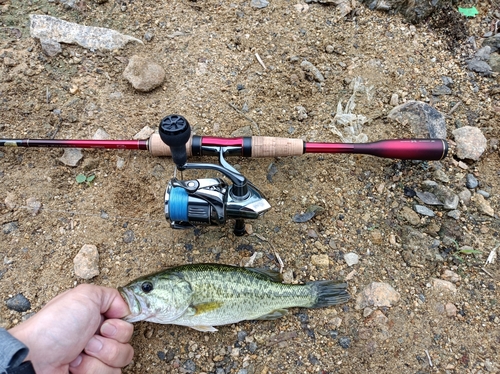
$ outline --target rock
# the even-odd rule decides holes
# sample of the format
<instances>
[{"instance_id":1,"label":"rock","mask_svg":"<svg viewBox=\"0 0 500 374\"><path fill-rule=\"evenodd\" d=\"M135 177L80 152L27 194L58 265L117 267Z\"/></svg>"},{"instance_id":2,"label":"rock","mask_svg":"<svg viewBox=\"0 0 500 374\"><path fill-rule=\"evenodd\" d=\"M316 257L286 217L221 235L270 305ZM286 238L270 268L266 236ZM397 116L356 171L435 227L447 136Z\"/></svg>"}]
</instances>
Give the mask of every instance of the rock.
<instances>
[{"instance_id":1,"label":"rock","mask_svg":"<svg viewBox=\"0 0 500 374\"><path fill-rule=\"evenodd\" d=\"M483 195L482 196L486 199L488 199L490 196L491 195L487 192L483 190L477 190L477 194Z\"/></svg>"},{"instance_id":2,"label":"rock","mask_svg":"<svg viewBox=\"0 0 500 374\"><path fill-rule=\"evenodd\" d=\"M319 268L328 268L329 266L329 258L327 254L321 254L319 255L312 255L311 258L311 264Z\"/></svg>"},{"instance_id":3,"label":"rock","mask_svg":"<svg viewBox=\"0 0 500 374\"><path fill-rule=\"evenodd\" d=\"M50 57L53 57L61 53L62 53L62 48L60 43L54 40L50 39L41 39L40 41L42 50L44 54Z\"/></svg>"},{"instance_id":4,"label":"rock","mask_svg":"<svg viewBox=\"0 0 500 374\"><path fill-rule=\"evenodd\" d=\"M487 61L490 57L491 52L491 48L489 45L485 45L487 46L484 46L478 50L476 52L474 56L478 59L480 60Z\"/></svg>"},{"instance_id":5,"label":"rock","mask_svg":"<svg viewBox=\"0 0 500 374\"><path fill-rule=\"evenodd\" d=\"M105 140L110 139L110 137L108 133L103 129L102 128L98 128L96 132L94 134L92 138L92 139L97 140Z\"/></svg>"},{"instance_id":6,"label":"rock","mask_svg":"<svg viewBox=\"0 0 500 374\"><path fill-rule=\"evenodd\" d=\"M471 59L466 62L469 70L476 72L484 76L488 76L492 74L492 70L488 63L484 61L477 59Z\"/></svg>"},{"instance_id":7,"label":"rock","mask_svg":"<svg viewBox=\"0 0 500 374\"><path fill-rule=\"evenodd\" d=\"M468 126L464 126L453 131L454 138L457 145L456 150L457 157L461 159L470 159L476 161L478 160L486 149L487 145L487 141L485 137L479 128Z\"/></svg>"},{"instance_id":8,"label":"rock","mask_svg":"<svg viewBox=\"0 0 500 374\"><path fill-rule=\"evenodd\" d=\"M372 243L375 244L379 245L382 244L383 239L381 230L375 229L371 231L370 235Z\"/></svg>"},{"instance_id":9,"label":"rock","mask_svg":"<svg viewBox=\"0 0 500 374\"><path fill-rule=\"evenodd\" d=\"M358 296L356 300L356 304L355 308L358 310L367 307L390 307L398 303L400 299L400 295L393 287L386 283L377 282L373 282L365 288Z\"/></svg>"},{"instance_id":10,"label":"rock","mask_svg":"<svg viewBox=\"0 0 500 374\"><path fill-rule=\"evenodd\" d=\"M470 189L475 189L477 186L478 188L479 183L475 176L472 174L468 173L466 176L466 187Z\"/></svg>"},{"instance_id":11,"label":"rock","mask_svg":"<svg viewBox=\"0 0 500 374\"><path fill-rule=\"evenodd\" d=\"M448 269L445 269L441 275L441 279L454 283L456 283L460 281L461 280L460 276L456 273Z\"/></svg>"},{"instance_id":12,"label":"rock","mask_svg":"<svg viewBox=\"0 0 500 374\"><path fill-rule=\"evenodd\" d=\"M415 226L419 224L420 222L420 218L417 213L416 213L410 208L406 206L404 206L401 211L400 213L402 217L412 225Z\"/></svg>"},{"instance_id":13,"label":"rock","mask_svg":"<svg viewBox=\"0 0 500 374\"><path fill-rule=\"evenodd\" d=\"M135 235L133 231L131 230L126 230L123 236L123 241L126 243L131 243L135 239Z\"/></svg>"},{"instance_id":14,"label":"rock","mask_svg":"<svg viewBox=\"0 0 500 374\"><path fill-rule=\"evenodd\" d=\"M376 326L384 328L387 324L389 320L383 313L383 312L379 310L376 310L372 312L374 313L370 313L369 317L365 320L365 324L369 326ZM365 308L365 312L367 308Z\"/></svg>"},{"instance_id":15,"label":"rock","mask_svg":"<svg viewBox=\"0 0 500 374\"><path fill-rule=\"evenodd\" d=\"M250 2L251 7L255 8L260 9L267 7L269 4L270 3L266 0L251 0L251 4Z\"/></svg>"},{"instance_id":16,"label":"rock","mask_svg":"<svg viewBox=\"0 0 500 374\"><path fill-rule=\"evenodd\" d=\"M447 213L447 216L456 220L460 219L461 214L459 210L452 210Z\"/></svg>"},{"instance_id":17,"label":"rock","mask_svg":"<svg viewBox=\"0 0 500 374\"><path fill-rule=\"evenodd\" d=\"M77 166L78 162L83 158L83 155L80 149L74 148L66 148L64 151L63 156L58 159L64 164L68 166L74 167Z\"/></svg>"},{"instance_id":18,"label":"rock","mask_svg":"<svg viewBox=\"0 0 500 374\"><path fill-rule=\"evenodd\" d=\"M446 122L444 117L441 113L431 106L423 102L417 101L409 101L392 109L388 115L389 118L405 125L409 124L416 138L433 138L446 139Z\"/></svg>"},{"instance_id":19,"label":"rock","mask_svg":"<svg viewBox=\"0 0 500 374\"><path fill-rule=\"evenodd\" d=\"M123 169L125 165L125 160L122 158L118 156L117 155L116 167L119 169Z\"/></svg>"},{"instance_id":20,"label":"rock","mask_svg":"<svg viewBox=\"0 0 500 374\"><path fill-rule=\"evenodd\" d=\"M358 263L359 261L359 256L355 253L351 252L344 255L344 259L346 263L348 266L352 266Z\"/></svg>"},{"instance_id":21,"label":"rock","mask_svg":"<svg viewBox=\"0 0 500 374\"><path fill-rule=\"evenodd\" d=\"M434 178L440 181L445 183L449 183L450 180L448 176L442 169L437 169L433 174Z\"/></svg>"},{"instance_id":22,"label":"rock","mask_svg":"<svg viewBox=\"0 0 500 374\"><path fill-rule=\"evenodd\" d=\"M458 196L459 198L462 203L467 206L470 203L472 194L471 193L469 190L465 189L458 194Z\"/></svg>"},{"instance_id":23,"label":"rock","mask_svg":"<svg viewBox=\"0 0 500 374\"><path fill-rule=\"evenodd\" d=\"M422 266L427 261L433 261L440 260L438 256L438 252L435 245L433 244L433 240L427 235L409 226L404 226L400 233L402 248L401 255L408 266Z\"/></svg>"},{"instance_id":24,"label":"rock","mask_svg":"<svg viewBox=\"0 0 500 374\"><path fill-rule=\"evenodd\" d=\"M240 137L253 136L253 133L250 126L245 126L236 130L231 133L231 137Z\"/></svg>"},{"instance_id":25,"label":"rock","mask_svg":"<svg viewBox=\"0 0 500 374\"><path fill-rule=\"evenodd\" d=\"M398 94L394 93L393 95L392 93L389 104L392 106L397 106L399 103L399 98Z\"/></svg>"},{"instance_id":26,"label":"rock","mask_svg":"<svg viewBox=\"0 0 500 374\"><path fill-rule=\"evenodd\" d=\"M432 91L432 95L436 96L445 95L451 95L452 93L451 89L447 86L443 85L442 85L435 87Z\"/></svg>"},{"instance_id":27,"label":"rock","mask_svg":"<svg viewBox=\"0 0 500 374\"><path fill-rule=\"evenodd\" d=\"M494 35L485 39L482 44L483 48L487 47L486 46L490 47L490 52L492 53L497 52L500 48L500 33L498 33Z\"/></svg>"},{"instance_id":28,"label":"rock","mask_svg":"<svg viewBox=\"0 0 500 374\"><path fill-rule=\"evenodd\" d=\"M144 92L149 92L161 85L162 85L165 78L165 70L159 65L153 62L149 59L134 55L130 59L128 64L123 73L124 78L128 80L136 90Z\"/></svg>"},{"instance_id":29,"label":"rock","mask_svg":"<svg viewBox=\"0 0 500 374\"><path fill-rule=\"evenodd\" d=\"M4 201L4 202L6 206L9 210L14 210L17 206L18 205L16 201L17 199L16 195L14 193L8 192L7 191L7 195Z\"/></svg>"},{"instance_id":30,"label":"rock","mask_svg":"<svg viewBox=\"0 0 500 374\"><path fill-rule=\"evenodd\" d=\"M500 72L500 54L496 53L492 53L489 59L488 60L488 64L491 68L493 72Z\"/></svg>"},{"instance_id":31,"label":"rock","mask_svg":"<svg viewBox=\"0 0 500 374\"><path fill-rule=\"evenodd\" d=\"M451 292L455 293L457 290L455 285L449 281L435 278L433 278L432 281L432 286L436 291L443 292Z\"/></svg>"},{"instance_id":32,"label":"rock","mask_svg":"<svg viewBox=\"0 0 500 374\"><path fill-rule=\"evenodd\" d=\"M31 309L31 305L30 301L22 294L20 293L6 300L6 305L9 310L13 310L19 312L25 312L30 309Z\"/></svg>"},{"instance_id":33,"label":"rock","mask_svg":"<svg viewBox=\"0 0 500 374\"><path fill-rule=\"evenodd\" d=\"M432 217L436 216L435 215L435 213L430 209L424 206L418 204L414 206L415 213L416 212L421 215Z\"/></svg>"},{"instance_id":34,"label":"rock","mask_svg":"<svg viewBox=\"0 0 500 374\"><path fill-rule=\"evenodd\" d=\"M86 244L80 250L73 260L74 266L75 275L80 278L87 280L99 275L99 254L96 246L92 245Z\"/></svg>"},{"instance_id":35,"label":"rock","mask_svg":"<svg viewBox=\"0 0 500 374\"><path fill-rule=\"evenodd\" d=\"M443 204L433 193L426 191L420 191L416 190L416 195L424 204L431 205L443 205Z\"/></svg>"},{"instance_id":36,"label":"rock","mask_svg":"<svg viewBox=\"0 0 500 374\"><path fill-rule=\"evenodd\" d=\"M137 133L133 136L133 139L136 140L145 140L150 138L151 136L151 135L156 131L148 126L145 126Z\"/></svg>"},{"instance_id":37,"label":"rock","mask_svg":"<svg viewBox=\"0 0 500 374\"><path fill-rule=\"evenodd\" d=\"M494 217L494 210L489 203L483 196L479 194L475 194L472 199L472 200L475 204L475 205L480 212L492 217Z\"/></svg>"},{"instance_id":38,"label":"rock","mask_svg":"<svg viewBox=\"0 0 500 374\"><path fill-rule=\"evenodd\" d=\"M93 50L112 50L121 48L131 41L134 41L143 44L142 41L131 36L121 34L113 30L99 27L91 27L65 21L51 16L36 14L30 15L30 36L44 41L51 40L61 43L72 44L77 44L85 48Z\"/></svg>"},{"instance_id":39,"label":"rock","mask_svg":"<svg viewBox=\"0 0 500 374\"><path fill-rule=\"evenodd\" d=\"M4 234L9 234L13 232L18 229L18 222L16 221L11 221L13 222L9 222L2 225L2 230Z\"/></svg>"},{"instance_id":40,"label":"rock","mask_svg":"<svg viewBox=\"0 0 500 374\"><path fill-rule=\"evenodd\" d=\"M302 69L312 77L315 81L320 82L320 83L325 81L325 79L321 72L310 62L306 60L304 60L300 65Z\"/></svg>"},{"instance_id":41,"label":"rock","mask_svg":"<svg viewBox=\"0 0 500 374\"><path fill-rule=\"evenodd\" d=\"M38 213L40 209L42 204L33 197L26 199L27 211L30 213L34 216Z\"/></svg>"},{"instance_id":42,"label":"rock","mask_svg":"<svg viewBox=\"0 0 500 374\"><path fill-rule=\"evenodd\" d=\"M455 317L457 313L457 309L455 305L451 303L447 303L445 306L445 311L447 316L450 317Z\"/></svg>"},{"instance_id":43,"label":"rock","mask_svg":"<svg viewBox=\"0 0 500 374\"><path fill-rule=\"evenodd\" d=\"M338 341L340 346L345 349L348 349L350 347L351 343L351 339L348 337L340 337Z\"/></svg>"}]
</instances>

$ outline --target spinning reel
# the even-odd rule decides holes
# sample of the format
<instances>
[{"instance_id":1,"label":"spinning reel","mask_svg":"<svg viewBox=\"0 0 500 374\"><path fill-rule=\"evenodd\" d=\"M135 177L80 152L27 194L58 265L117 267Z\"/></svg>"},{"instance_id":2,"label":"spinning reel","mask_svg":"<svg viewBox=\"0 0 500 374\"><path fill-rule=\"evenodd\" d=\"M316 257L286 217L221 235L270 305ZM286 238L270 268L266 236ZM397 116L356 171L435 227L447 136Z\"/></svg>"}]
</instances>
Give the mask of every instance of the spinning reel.
<instances>
[{"instance_id":1,"label":"spinning reel","mask_svg":"<svg viewBox=\"0 0 500 374\"><path fill-rule=\"evenodd\" d=\"M165 196L165 216L174 229L189 228L195 225L222 225L229 219L235 219L234 235L243 236L245 232L244 219L256 219L272 207L260 191L224 159L224 155L242 151L240 147L218 146L192 145L192 150L199 149L198 155L218 155L219 164L201 163L187 163L187 157L186 146L189 141L194 141L195 137L191 138L191 129L186 119L179 115L169 115L160 122L159 131L160 138L170 149L173 161L179 171L198 169L207 169L216 171L222 174L230 180L231 184L226 183L222 178L207 178L187 180L176 179L176 172L167 185Z\"/></svg>"}]
</instances>

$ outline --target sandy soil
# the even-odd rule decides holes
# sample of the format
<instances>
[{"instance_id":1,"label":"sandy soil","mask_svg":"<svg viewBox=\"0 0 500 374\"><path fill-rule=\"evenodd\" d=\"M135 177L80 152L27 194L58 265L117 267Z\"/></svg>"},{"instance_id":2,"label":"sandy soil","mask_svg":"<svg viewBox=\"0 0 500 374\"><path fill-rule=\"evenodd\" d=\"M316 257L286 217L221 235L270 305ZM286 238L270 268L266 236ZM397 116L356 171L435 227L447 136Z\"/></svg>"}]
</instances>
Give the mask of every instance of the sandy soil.
<instances>
[{"instance_id":1,"label":"sandy soil","mask_svg":"<svg viewBox=\"0 0 500 374\"><path fill-rule=\"evenodd\" d=\"M74 276L73 259L84 243L96 245L100 255L100 274L89 282L114 287L122 285L139 276L170 266L198 261L242 265L254 251L263 253L254 266L277 268L276 251L297 282L350 276L349 289L354 299L343 306L318 310L293 310L288 317L274 321L247 322L221 327L217 333L203 333L182 327L138 323L132 343L137 354L125 373L369 373L464 373L497 372L500 337L498 312L499 274L498 263L483 269L488 254L498 241L499 219L460 204L461 217L457 222L438 207L434 218L423 217L413 228L429 239L441 240L442 228L452 227L458 246L469 245L483 254L452 256L456 249L439 242L443 261L425 258L427 240L411 267L402 256L406 222L401 212L416 201L404 195L404 187L417 188L439 168L449 177L448 187L459 193L465 186L465 173L475 173L483 189L490 192L489 205L499 210L498 179L499 153L492 145L498 137L498 97L491 93L498 79L468 73L463 62L474 50L465 40L451 51L446 34L427 25L409 26L399 17L358 7L355 14L340 19L336 7L319 4L302 5L302 13L293 1L273 0L266 9L254 10L249 2L187 1L82 2L73 10L53 2L4 0L0 2L0 137L88 139L101 127L114 139L130 139L146 125L156 128L162 117L175 112L186 116L198 135L230 136L248 126L254 135L293 137L313 141L340 141L329 129L338 101L346 102L352 92L348 84L358 75L375 88L372 100L359 95L355 111L371 119L363 128L370 141L413 136L409 128L387 119L391 94L399 94L399 102L424 99L446 114L460 101L460 106L447 117L448 135L459 124L480 127L490 143L487 152L466 171L458 166L452 151L444 162L411 162L352 155L313 155L276 159L231 159L246 177L260 188L274 208L251 224L254 235L234 237L231 225L174 232L163 217L163 194L174 167L170 159L154 158L145 151L84 150L84 159L74 168L60 163L61 149L1 149L0 154L0 201L15 201L14 209L0 203L1 300L22 292L31 302L32 310L21 314L0 306L2 325L10 328L62 291L84 281ZM145 44L130 44L116 52L93 52L74 45L63 45L63 54L52 58L43 55L39 41L29 36L28 13L48 14L81 24L108 27L143 40ZM135 91L122 75L129 58L136 53L164 66L168 76L161 87L147 94ZM355 298L364 287L374 281L390 283L402 296L398 304L374 314L355 309ZM465 22L478 44L488 28L492 10L482 4L479 17ZM431 282L450 269L459 275L456 292L438 291ZM291 217L313 205L321 205L326 211L306 223L294 223ZM322 85L309 78L299 66L304 58L314 64L326 77ZM431 89L442 84L442 75L454 80L452 94L433 98ZM326 268L312 265L312 255L327 254L331 263ZM76 183L75 177L81 172L97 176L90 186ZM357 252L361 262L349 268L342 257L347 252ZM25 206L30 197L43 204L39 213L33 216ZM266 177L271 162L278 168L270 183ZM449 317L444 306L454 304L458 313ZM300 118L297 105L306 108L308 118ZM186 176L213 176L210 171ZM155 35L149 43L143 39L146 33ZM268 69L256 60L257 52ZM216 162L212 158L193 161ZM123 169L116 165L123 158Z\"/></svg>"}]
</instances>

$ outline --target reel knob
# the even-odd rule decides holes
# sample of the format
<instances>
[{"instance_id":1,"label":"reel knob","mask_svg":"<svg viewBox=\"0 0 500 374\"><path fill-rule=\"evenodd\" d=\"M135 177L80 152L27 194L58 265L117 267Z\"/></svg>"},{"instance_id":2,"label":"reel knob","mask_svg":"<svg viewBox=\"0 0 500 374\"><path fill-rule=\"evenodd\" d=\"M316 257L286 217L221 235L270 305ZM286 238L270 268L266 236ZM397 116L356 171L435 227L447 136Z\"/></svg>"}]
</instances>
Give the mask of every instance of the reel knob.
<instances>
[{"instance_id":1,"label":"reel knob","mask_svg":"<svg viewBox=\"0 0 500 374\"><path fill-rule=\"evenodd\" d=\"M159 128L159 134L161 139L166 145L170 147L173 161L180 170L187 162L187 158L186 145L190 138L191 134L191 128L187 120L181 115L172 114L163 118L160 123Z\"/></svg>"}]
</instances>

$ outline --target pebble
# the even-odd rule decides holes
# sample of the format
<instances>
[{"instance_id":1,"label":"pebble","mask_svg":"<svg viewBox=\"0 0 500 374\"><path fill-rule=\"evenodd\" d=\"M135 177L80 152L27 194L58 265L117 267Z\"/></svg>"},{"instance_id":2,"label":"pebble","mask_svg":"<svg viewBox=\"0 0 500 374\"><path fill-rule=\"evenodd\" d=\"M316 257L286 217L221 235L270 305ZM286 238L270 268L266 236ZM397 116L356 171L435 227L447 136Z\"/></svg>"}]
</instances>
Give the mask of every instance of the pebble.
<instances>
[{"instance_id":1,"label":"pebble","mask_svg":"<svg viewBox=\"0 0 500 374\"><path fill-rule=\"evenodd\" d=\"M449 183L450 180L448 176L443 170L439 169L435 171L433 175L435 179L439 180L440 181L445 183Z\"/></svg>"},{"instance_id":2,"label":"pebble","mask_svg":"<svg viewBox=\"0 0 500 374\"><path fill-rule=\"evenodd\" d=\"M351 339L348 337L340 337L338 341L340 346L345 349L348 349L350 347L351 343Z\"/></svg>"},{"instance_id":3,"label":"pebble","mask_svg":"<svg viewBox=\"0 0 500 374\"><path fill-rule=\"evenodd\" d=\"M363 309L366 307L390 307L398 303L400 299L400 294L390 285L386 283L378 282L373 282L366 287L358 296L356 300L356 304L355 308L358 310Z\"/></svg>"},{"instance_id":4,"label":"pebble","mask_svg":"<svg viewBox=\"0 0 500 374\"><path fill-rule=\"evenodd\" d=\"M456 220L460 219L461 214L459 210L452 210L447 213L447 216Z\"/></svg>"},{"instance_id":5,"label":"pebble","mask_svg":"<svg viewBox=\"0 0 500 374\"><path fill-rule=\"evenodd\" d=\"M344 259L346 263L348 266L352 266L358 263L359 261L359 256L355 253L351 252L344 255Z\"/></svg>"},{"instance_id":6,"label":"pebble","mask_svg":"<svg viewBox=\"0 0 500 374\"><path fill-rule=\"evenodd\" d=\"M469 126L460 127L460 128L453 131L453 136L455 137L455 141L457 145L456 150L456 154L458 158L463 159L468 159L476 161L478 160L486 149L487 143L486 138L480 129L476 127Z\"/></svg>"},{"instance_id":7,"label":"pebble","mask_svg":"<svg viewBox=\"0 0 500 374\"><path fill-rule=\"evenodd\" d=\"M3 233L5 234L9 234L13 232L18 229L18 223L17 221L13 221L11 222L10 222L3 224L2 229Z\"/></svg>"},{"instance_id":8,"label":"pebble","mask_svg":"<svg viewBox=\"0 0 500 374\"><path fill-rule=\"evenodd\" d=\"M325 79L323 75L319 70L318 68L314 66L310 61L304 60L300 65L303 70L311 75L313 79L320 83L325 81Z\"/></svg>"},{"instance_id":9,"label":"pebble","mask_svg":"<svg viewBox=\"0 0 500 374\"><path fill-rule=\"evenodd\" d=\"M92 138L94 140L105 140L110 139L110 137L108 133L103 129L102 128L98 128L94 134Z\"/></svg>"},{"instance_id":10,"label":"pebble","mask_svg":"<svg viewBox=\"0 0 500 374\"><path fill-rule=\"evenodd\" d=\"M34 216L37 215L42 206L41 202L37 201L36 198L32 197L31 197L26 200L27 210L30 213Z\"/></svg>"},{"instance_id":11,"label":"pebble","mask_svg":"<svg viewBox=\"0 0 500 374\"><path fill-rule=\"evenodd\" d=\"M392 93L389 104L392 106L396 106L399 105L399 98L398 94L394 93L393 95Z\"/></svg>"},{"instance_id":12,"label":"pebble","mask_svg":"<svg viewBox=\"0 0 500 374\"><path fill-rule=\"evenodd\" d=\"M327 254L321 254L319 255L312 255L311 258L311 264L319 268L328 268L329 266L329 258Z\"/></svg>"},{"instance_id":13,"label":"pebble","mask_svg":"<svg viewBox=\"0 0 500 374\"><path fill-rule=\"evenodd\" d=\"M455 317L457 313L457 309L455 305L451 303L447 303L445 306L446 315L449 317Z\"/></svg>"},{"instance_id":14,"label":"pebble","mask_svg":"<svg viewBox=\"0 0 500 374\"><path fill-rule=\"evenodd\" d=\"M488 45L485 46L477 50L474 56L479 59L485 61L487 61L490 57L491 51L491 47Z\"/></svg>"},{"instance_id":15,"label":"pebble","mask_svg":"<svg viewBox=\"0 0 500 374\"><path fill-rule=\"evenodd\" d=\"M75 275L80 278L87 280L99 275L99 254L96 246L92 245L86 244L80 250L73 260L74 266Z\"/></svg>"},{"instance_id":16,"label":"pebble","mask_svg":"<svg viewBox=\"0 0 500 374\"><path fill-rule=\"evenodd\" d=\"M449 281L441 279L433 278L432 281L432 286L436 291L443 292L451 292L456 293L457 289L455 285Z\"/></svg>"},{"instance_id":17,"label":"pebble","mask_svg":"<svg viewBox=\"0 0 500 374\"><path fill-rule=\"evenodd\" d=\"M187 360L186 360L182 366L188 373L194 373L196 370L196 366L195 362L189 359Z\"/></svg>"},{"instance_id":18,"label":"pebble","mask_svg":"<svg viewBox=\"0 0 500 374\"><path fill-rule=\"evenodd\" d=\"M494 217L494 210L491 206L488 201L486 201L484 197L480 194L475 194L473 198L472 199L477 207L479 211L489 216Z\"/></svg>"},{"instance_id":19,"label":"pebble","mask_svg":"<svg viewBox=\"0 0 500 374\"><path fill-rule=\"evenodd\" d=\"M62 163L68 166L75 167L83 157L82 151L80 149L74 148L66 148L63 154L59 159Z\"/></svg>"},{"instance_id":20,"label":"pebble","mask_svg":"<svg viewBox=\"0 0 500 374\"><path fill-rule=\"evenodd\" d=\"M446 122L444 116L432 106L423 102L411 100L394 108L389 113L387 117L404 125L409 124L415 136L420 138L433 138L446 139Z\"/></svg>"},{"instance_id":21,"label":"pebble","mask_svg":"<svg viewBox=\"0 0 500 374\"><path fill-rule=\"evenodd\" d=\"M458 195L460 200L463 204L467 206L470 203L472 194L471 193L468 189L465 189L458 193Z\"/></svg>"},{"instance_id":22,"label":"pebble","mask_svg":"<svg viewBox=\"0 0 500 374\"><path fill-rule=\"evenodd\" d=\"M128 64L123 73L123 77L130 82L135 89L139 91L146 92L152 91L154 89L163 84L166 74L164 69L158 64L150 60L149 58L141 57L137 55L133 55L130 59Z\"/></svg>"},{"instance_id":23,"label":"pebble","mask_svg":"<svg viewBox=\"0 0 500 374\"><path fill-rule=\"evenodd\" d=\"M116 165L118 169L123 169L123 168L125 165L125 160L121 157L117 156L117 158Z\"/></svg>"},{"instance_id":24,"label":"pebble","mask_svg":"<svg viewBox=\"0 0 500 374\"><path fill-rule=\"evenodd\" d=\"M441 85L436 87L432 90L432 95L436 96L445 95L451 95L452 93L451 89L447 86L445 85Z\"/></svg>"},{"instance_id":25,"label":"pebble","mask_svg":"<svg viewBox=\"0 0 500 374\"><path fill-rule=\"evenodd\" d=\"M404 206L401 210L400 215L407 221L412 225L415 226L419 224L420 222L420 218L417 213L410 208L406 206Z\"/></svg>"},{"instance_id":26,"label":"pebble","mask_svg":"<svg viewBox=\"0 0 500 374\"><path fill-rule=\"evenodd\" d=\"M484 61L475 58L467 61L467 65L468 69L484 76L488 76L491 75L492 70L488 63Z\"/></svg>"},{"instance_id":27,"label":"pebble","mask_svg":"<svg viewBox=\"0 0 500 374\"><path fill-rule=\"evenodd\" d=\"M426 216L433 217L435 216L435 213L430 209L424 206L418 204L414 206L414 210L419 214Z\"/></svg>"},{"instance_id":28,"label":"pebble","mask_svg":"<svg viewBox=\"0 0 500 374\"><path fill-rule=\"evenodd\" d=\"M250 2L251 7L255 8L260 9L267 7L269 4L270 3L266 0L251 0L251 4Z\"/></svg>"},{"instance_id":29,"label":"pebble","mask_svg":"<svg viewBox=\"0 0 500 374\"><path fill-rule=\"evenodd\" d=\"M493 72L500 72L500 54L496 53L492 53L488 61L488 63L490 66Z\"/></svg>"},{"instance_id":30,"label":"pebble","mask_svg":"<svg viewBox=\"0 0 500 374\"><path fill-rule=\"evenodd\" d=\"M56 56L61 53L62 53L62 48L60 43L54 40L50 39L41 39L40 41L42 50L44 54L50 57L52 57Z\"/></svg>"},{"instance_id":31,"label":"pebble","mask_svg":"<svg viewBox=\"0 0 500 374\"><path fill-rule=\"evenodd\" d=\"M145 140L150 138L151 136L155 131L155 130L148 126L145 126L137 133L133 136L133 139L136 140Z\"/></svg>"},{"instance_id":32,"label":"pebble","mask_svg":"<svg viewBox=\"0 0 500 374\"><path fill-rule=\"evenodd\" d=\"M420 191L416 190L416 195L424 204L431 205L443 205L443 204L433 193L426 191Z\"/></svg>"},{"instance_id":33,"label":"pebble","mask_svg":"<svg viewBox=\"0 0 500 374\"><path fill-rule=\"evenodd\" d=\"M486 199L490 197L490 194L487 192L483 190L478 190L477 193L481 195L485 198L486 198Z\"/></svg>"},{"instance_id":34,"label":"pebble","mask_svg":"<svg viewBox=\"0 0 500 374\"><path fill-rule=\"evenodd\" d=\"M479 183L475 176L473 174L469 173L466 176L466 187L470 189L475 189L477 186L478 188Z\"/></svg>"},{"instance_id":35,"label":"pebble","mask_svg":"<svg viewBox=\"0 0 500 374\"><path fill-rule=\"evenodd\" d=\"M16 203L17 198L15 194L10 192L7 192L7 195L5 199L4 198L4 202L6 206L9 210L14 210L17 206L17 201Z\"/></svg>"},{"instance_id":36,"label":"pebble","mask_svg":"<svg viewBox=\"0 0 500 374\"><path fill-rule=\"evenodd\" d=\"M123 241L126 243L130 243L134 241L135 237L135 235L133 231L131 230L126 230L123 236Z\"/></svg>"},{"instance_id":37,"label":"pebble","mask_svg":"<svg viewBox=\"0 0 500 374\"><path fill-rule=\"evenodd\" d=\"M22 294L20 293L6 300L6 305L9 310L13 310L19 312L25 312L31 308L31 304L30 301Z\"/></svg>"},{"instance_id":38,"label":"pebble","mask_svg":"<svg viewBox=\"0 0 500 374\"><path fill-rule=\"evenodd\" d=\"M451 282L456 283L460 281L461 279L459 275L455 272L451 271L453 270L445 269L441 275L441 279Z\"/></svg>"}]
</instances>

